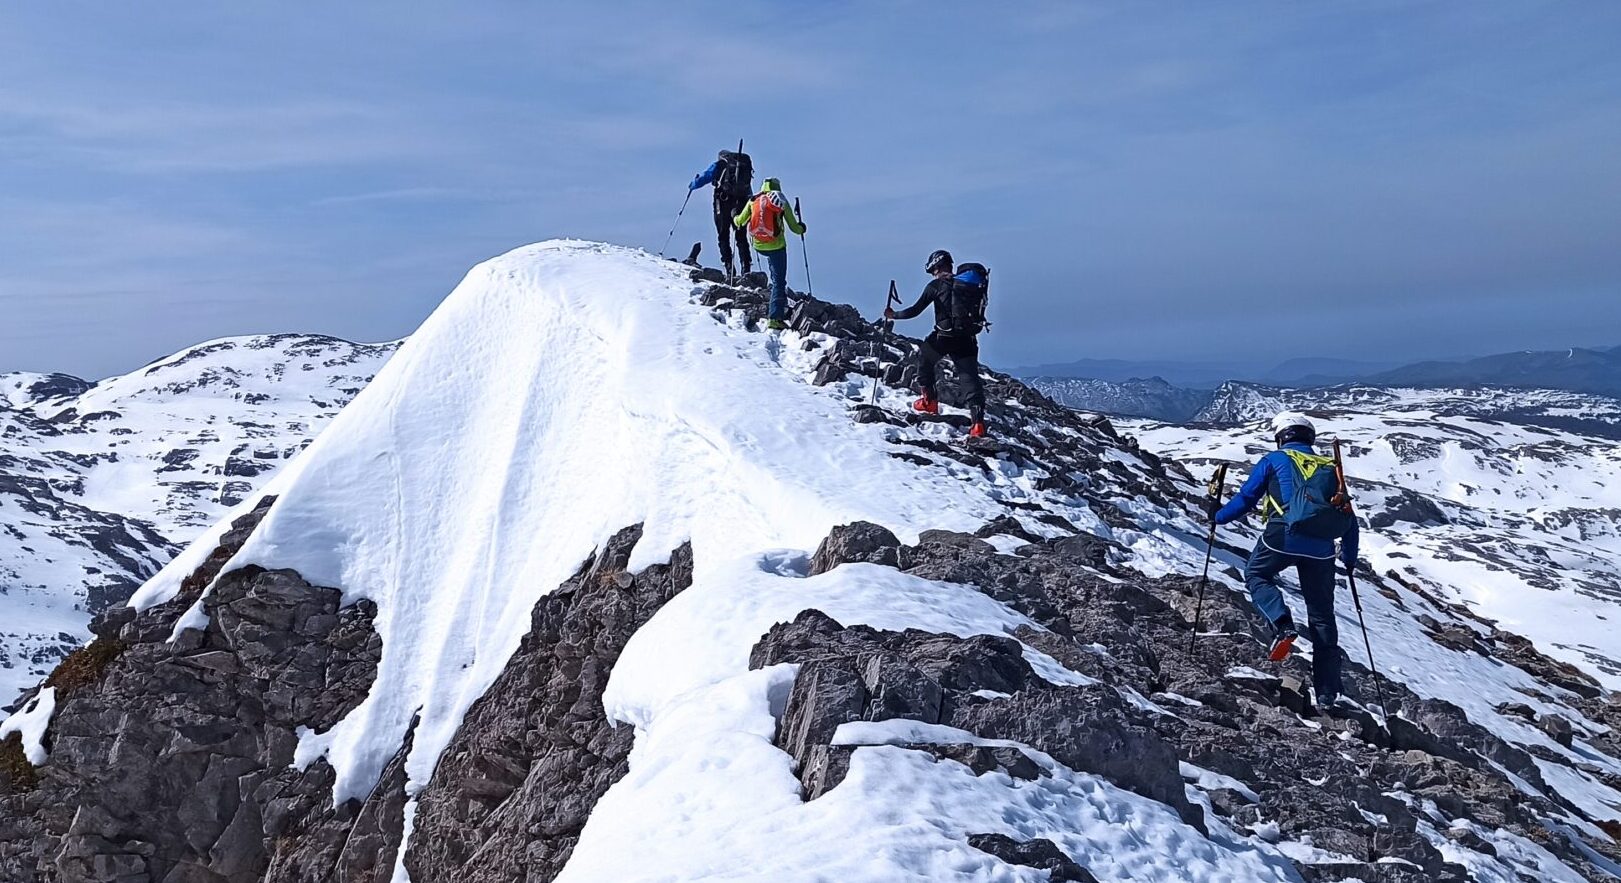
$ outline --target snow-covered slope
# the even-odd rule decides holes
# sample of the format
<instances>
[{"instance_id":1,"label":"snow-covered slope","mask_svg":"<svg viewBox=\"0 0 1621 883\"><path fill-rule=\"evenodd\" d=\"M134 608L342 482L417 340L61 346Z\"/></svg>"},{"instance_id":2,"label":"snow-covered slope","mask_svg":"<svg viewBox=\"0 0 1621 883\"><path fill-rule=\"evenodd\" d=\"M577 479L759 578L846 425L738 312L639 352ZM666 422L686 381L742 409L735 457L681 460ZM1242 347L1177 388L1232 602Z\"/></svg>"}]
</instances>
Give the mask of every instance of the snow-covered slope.
<instances>
[{"instance_id":1,"label":"snow-covered slope","mask_svg":"<svg viewBox=\"0 0 1621 883\"><path fill-rule=\"evenodd\" d=\"M21 752L48 750L37 803L0 794L0 869L116 851L106 864L156 876L253 879L440 880L913 880L1297 881L1310 879L1591 880L1621 854L1603 824L1621 820L1621 754L1601 689L1577 678L1551 682L1546 661L1414 586L1370 575L1363 603L1400 717L1313 718L1298 688L1299 658L1262 673L1253 617L1233 590L1248 527L1223 535L1197 651L1184 650L1205 549L1195 479L1183 468L999 375L988 384L998 439L965 442L960 410L929 420L906 414L906 350L847 309L805 300L785 334L762 334L760 293L696 283L687 268L620 247L552 241L477 266L387 366L302 454L101 622L102 669L60 681L12 723ZM140 788L179 777L223 796L193 803ZM1455 647L1454 631L1479 628L1481 649ZM1364 670L1351 666L1359 696L1372 699ZM150 701L176 710L119 712Z\"/></svg>"},{"instance_id":2,"label":"snow-covered slope","mask_svg":"<svg viewBox=\"0 0 1621 883\"><path fill-rule=\"evenodd\" d=\"M250 493L311 440L322 425L361 389L394 349L394 344L364 345L310 334L226 338L192 347L130 373L91 384L68 375L0 374L0 707L52 668L71 648L87 639L90 615L126 597L180 549Z\"/></svg>"},{"instance_id":3,"label":"snow-covered slope","mask_svg":"<svg viewBox=\"0 0 1621 883\"><path fill-rule=\"evenodd\" d=\"M343 586L348 596L377 601L384 654L376 686L362 707L330 732L306 736L304 759L326 755L337 769L339 799L366 793L419 714L409 773L417 786L426 780L466 710L498 674L527 628L525 613L625 524L645 524L631 569L656 563L690 539L696 564L694 598L715 592L729 609L699 619L730 636L691 634L636 674L622 666L620 719L648 726L665 704L745 673L749 644L804 597L772 604L774 586L835 525L866 519L912 535L925 528L973 530L1004 509L999 499L1031 496L1028 477L988 483L918 470L885 450L885 426L852 424L846 415L852 390L813 387L805 382L817 354L724 322L692 303L686 268L605 245L551 243L520 250L476 268L320 440L266 488L279 499L234 562L295 569L315 584ZM216 539L207 535L138 592L132 604L144 608L169 599ZM896 599L890 595L874 612L857 603L858 620L905 626L906 616L881 612ZM1006 613L963 615L961 629L1003 630ZM1080 524L1100 524L1087 510L1061 507ZM523 334L491 334L492 327L525 329Z\"/></svg>"},{"instance_id":4,"label":"snow-covered slope","mask_svg":"<svg viewBox=\"0 0 1621 883\"><path fill-rule=\"evenodd\" d=\"M1267 396L1238 395L1250 405L1238 411L1250 421L1223 428L1124 421L1146 446L1191 464L1224 460L1245 468L1268 449L1263 418L1285 407L1318 414L1322 437L1343 439L1360 506L1373 529L1364 553L1379 571L1394 573L1527 637L1547 654L1579 666L1611 687L1621 687L1621 647L1613 624L1621 619L1621 441L1536 424L1566 421L1621 429L1621 401L1557 391L1494 390L1490 391L1353 389L1273 392Z\"/></svg>"}]
</instances>

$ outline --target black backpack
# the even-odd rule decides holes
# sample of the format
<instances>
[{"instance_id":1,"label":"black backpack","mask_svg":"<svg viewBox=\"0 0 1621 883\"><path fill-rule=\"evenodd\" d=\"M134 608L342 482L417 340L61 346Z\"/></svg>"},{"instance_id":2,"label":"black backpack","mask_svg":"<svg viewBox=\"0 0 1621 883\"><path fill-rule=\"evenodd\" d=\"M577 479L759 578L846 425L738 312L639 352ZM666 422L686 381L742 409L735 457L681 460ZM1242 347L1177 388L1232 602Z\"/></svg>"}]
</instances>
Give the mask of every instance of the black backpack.
<instances>
[{"instance_id":1,"label":"black backpack","mask_svg":"<svg viewBox=\"0 0 1621 883\"><path fill-rule=\"evenodd\" d=\"M989 270L980 263L960 263L946 295L945 314L947 325L945 330L954 335L969 336L977 335L989 325L985 318L988 296Z\"/></svg>"},{"instance_id":2,"label":"black backpack","mask_svg":"<svg viewBox=\"0 0 1621 883\"><path fill-rule=\"evenodd\" d=\"M751 158L746 153L727 151L721 151L719 155L720 165L714 185L714 191L717 196L730 197L743 202L753 195L752 179L753 175Z\"/></svg>"}]
</instances>

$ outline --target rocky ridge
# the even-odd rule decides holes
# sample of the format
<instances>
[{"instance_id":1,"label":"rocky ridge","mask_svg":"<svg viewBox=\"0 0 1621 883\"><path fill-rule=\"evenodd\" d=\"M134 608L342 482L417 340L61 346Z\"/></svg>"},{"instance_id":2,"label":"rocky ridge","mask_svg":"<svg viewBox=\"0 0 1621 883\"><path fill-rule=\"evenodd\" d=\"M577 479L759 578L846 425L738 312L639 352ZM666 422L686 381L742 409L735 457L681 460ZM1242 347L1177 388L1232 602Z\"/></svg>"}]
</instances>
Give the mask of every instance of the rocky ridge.
<instances>
[{"instance_id":1,"label":"rocky ridge","mask_svg":"<svg viewBox=\"0 0 1621 883\"><path fill-rule=\"evenodd\" d=\"M1260 662L1261 624L1228 568L1246 549L1225 544L1202 610L1207 631L1186 651L1199 583L1152 558L1156 550L1197 542L1196 481L1179 465L1145 451L1105 420L1077 416L1009 377L988 373L995 439L962 442L960 412L925 418L894 407L915 375L909 341L872 328L851 308L798 297L791 322L812 383L848 387L852 420L883 425L892 458L1009 488L1008 511L975 533L927 532L908 545L877 524L837 527L809 560L811 575L859 562L977 589L1037 624L1011 635L971 637L843 624L813 608L767 630L752 649L751 666L798 665L773 742L793 759L805 800L825 799L860 751L914 751L1016 790L1069 772L1088 774L1163 805L1210 839L1263 852L1284 879L1397 881L1608 879L1621 865L1613 818L1598 806L1621 780L1620 710L1599 684L1417 585L1369 571L1363 591L1425 628L1434 650L1512 672L1522 700L1485 715L1388 681L1389 716L1364 708L1330 719L1312 709L1299 656L1278 667ZM176 631L177 622L256 522L244 517L179 599L138 614L120 606L102 614L95 628L111 658L59 698L44 766L0 780L0 875L20 881L386 880L400 849L406 800L396 762L367 799L331 806L331 771L322 760L294 768L295 728L328 726L366 693L379 650L366 602L340 608L338 590L307 585L296 573L244 567L221 575L204 602L208 625ZM597 799L628 770L630 727L610 727L601 710L602 686L624 644L691 580L690 553L672 549L668 565L625 571L641 532L629 525L532 611L530 631L494 686L474 704L416 808L403 861L416 880L550 880L560 872ZM963 830L966 842L1012 866L1056 880L1130 879L1104 856L1066 854L1063 835L1015 841L999 831ZM695 298L725 322L762 323L764 293L701 279ZM1035 670L1022 646L1039 649L1068 670L1062 684ZM1097 515L1084 527L1036 500L1061 499ZM1371 701L1371 674L1353 659L1347 667L1354 694ZM959 403L949 378L941 398ZM865 404L875 378L879 405Z\"/></svg>"}]
</instances>

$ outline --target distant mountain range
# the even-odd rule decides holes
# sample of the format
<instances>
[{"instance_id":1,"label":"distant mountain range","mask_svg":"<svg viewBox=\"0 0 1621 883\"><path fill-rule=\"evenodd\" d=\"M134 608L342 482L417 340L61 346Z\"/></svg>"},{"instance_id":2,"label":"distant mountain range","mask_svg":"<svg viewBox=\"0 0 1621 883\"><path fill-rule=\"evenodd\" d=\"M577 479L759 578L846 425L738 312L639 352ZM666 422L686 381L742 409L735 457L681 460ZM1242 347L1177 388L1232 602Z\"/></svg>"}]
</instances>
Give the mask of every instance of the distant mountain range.
<instances>
[{"instance_id":1,"label":"distant mountain range","mask_svg":"<svg viewBox=\"0 0 1621 883\"><path fill-rule=\"evenodd\" d=\"M1615 396L1621 394L1621 346L1608 348L1573 348L1555 351L1529 351L1499 354L1457 362L1433 361L1421 362L1360 378L1365 383L1386 386L1437 387L1470 387L1489 386L1553 389Z\"/></svg>"},{"instance_id":2,"label":"distant mountain range","mask_svg":"<svg viewBox=\"0 0 1621 883\"><path fill-rule=\"evenodd\" d=\"M1621 398L1621 347L1507 353L1457 361L1425 361L1398 367L1336 359L1292 359L1260 374L1235 373L1212 382L1213 366L1191 363L1088 360L1021 370L1020 375L1059 403L1083 410L1168 421L1220 420L1234 397L1273 398L1266 390L1346 387L1382 389L1403 388L1460 390L1541 389Z\"/></svg>"},{"instance_id":3,"label":"distant mountain range","mask_svg":"<svg viewBox=\"0 0 1621 883\"><path fill-rule=\"evenodd\" d=\"M1545 388L1610 395L1621 393L1621 346L1603 348L1573 348L1545 351L1519 351L1458 360L1431 360L1405 364L1311 357L1291 359L1268 369L1216 363L1145 360L1087 359L1015 369L1014 375L1027 378L1087 378L1117 383L1158 377L1170 384L1193 389L1212 389L1229 380L1298 388L1335 385L1355 381L1376 385L1397 386Z\"/></svg>"},{"instance_id":4,"label":"distant mountain range","mask_svg":"<svg viewBox=\"0 0 1621 883\"><path fill-rule=\"evenodd\" d=\"M1230 380L1239 380L1291 387L1325 386L1351 381L1361 377L1397 368L1397 363L1364 361L1330 358L1305 357L1288 360L1269 368L1231 364L1148 360L1083 359L1070 362L1015 369L1013 373L1022 378L1084 378L1119 383L1130 381L1156 379L1175 386L1198 390L1211 390Z\"/></svg>"}]
</instances>

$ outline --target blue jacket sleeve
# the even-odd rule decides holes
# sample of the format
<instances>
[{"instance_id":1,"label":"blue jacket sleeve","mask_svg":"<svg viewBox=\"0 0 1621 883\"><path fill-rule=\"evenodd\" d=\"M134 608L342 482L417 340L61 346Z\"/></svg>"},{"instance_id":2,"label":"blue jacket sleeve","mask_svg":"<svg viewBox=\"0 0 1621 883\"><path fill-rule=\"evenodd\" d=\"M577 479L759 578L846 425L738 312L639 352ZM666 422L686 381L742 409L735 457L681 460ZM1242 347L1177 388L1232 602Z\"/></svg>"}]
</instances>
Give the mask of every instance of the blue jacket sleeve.
<instances>
[{"instance_id":1,"label":"blue jacket sleeve","mask_svg":"<svg viewBox=\"0 0 1621 883\"><path fill-rule=\"evenodd\" d=\"M715 174L718 166L718 161L712 162L706 170L696 176L689 184L689 192L713 183Z\"/></svg>"},{"instance_id":2,"label":"blue jacket sleeve","mask_svg":"<svg viewBox=\"0 0 1621 883\"><path fill-rule=\"evenodd\" d=\"M1217 524L1225 524L1237 519L1255 508L1265 493L1274 466L1272 457L1269 455L1262 458L1251 471L1247 480L1231 500L1217 512L1215 519Z\"/></svg>"}]
</instances>

